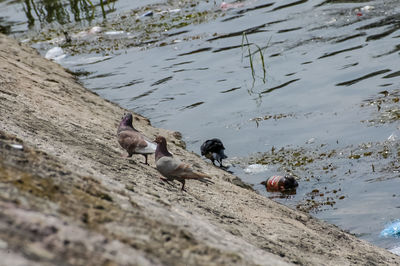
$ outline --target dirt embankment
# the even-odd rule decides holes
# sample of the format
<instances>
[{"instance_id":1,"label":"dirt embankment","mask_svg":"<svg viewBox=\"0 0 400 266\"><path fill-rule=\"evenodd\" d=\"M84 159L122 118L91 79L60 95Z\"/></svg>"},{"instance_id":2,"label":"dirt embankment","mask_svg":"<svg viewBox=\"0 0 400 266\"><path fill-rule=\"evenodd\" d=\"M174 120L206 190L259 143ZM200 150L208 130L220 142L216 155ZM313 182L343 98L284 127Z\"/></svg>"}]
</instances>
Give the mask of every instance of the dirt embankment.
<instances>
[{"instance_id":1,"label":"dirt embankment","mask_svg":"<svg viewBox=\"0 0 400 266\"><path fill-rule=\"evenodd\" d=\"M116 129L120 119L126 110L101 98L79 85L71 75L58 65L41 58L33 49L20 45L15 41L0 34L0 265L159 265L284 265L293 263L307 265L348 265L352 264L387 265L400 264L400 257L362 241L332 226L317 220L308 215L285 207L242 187L236 178L204 161L196 155L183 149L179 134L152 127L147 119L135 114L134 125L151 139L160 133L167 138L170 150L178 157L213 177L213 185L192 181L186 183L187 192L182 192L178 183L170 185L161 181L155 168L153 155L149 160L150 166L142 165L143 157L137 156L130 160L121 157L122 152L116 140Z\"/></svg>"}]
</instances>

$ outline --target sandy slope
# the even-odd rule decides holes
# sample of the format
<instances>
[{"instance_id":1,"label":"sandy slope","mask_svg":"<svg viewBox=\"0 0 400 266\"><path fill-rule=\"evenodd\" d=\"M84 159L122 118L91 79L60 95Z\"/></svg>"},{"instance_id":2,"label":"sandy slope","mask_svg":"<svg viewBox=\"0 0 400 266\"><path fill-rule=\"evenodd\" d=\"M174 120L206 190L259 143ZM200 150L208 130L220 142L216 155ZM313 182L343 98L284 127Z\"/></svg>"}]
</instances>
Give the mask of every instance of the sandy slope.
<instances>
[{"instance_id":1,"label":"sandy slope","mask_svg":"<svg viewBox=\"0 0 400 266\"><path fill-rule=\"evenodd\" d=\"M181 159L192 164L198 169L212 176L214 185L193 181L186 182L187 192L181 192L179 183L169 185L160 181L158 172L154 168L154 157L149 158L150 166L142 165L143 156L136 156L131 160L123 159L116 138L116 129L120 119L126 110L101 98L79 85L71 75L58 65L42 58L32 49L21 45L0 34L0 245L0 265L128 265L132 264L143 265L284 265L293 263L307 265L347 265L354 264L371 265L400 264L400 257L362 241L332 226L276 203L236 184L241 184L237 178L215 167L183 149L179 134L151 127L147 118L135 115L134 125L151 139L160 133L167 138L170 150ZM23 144L23 150L19 148L16 143Z\"/></svg>"}]
</instances>

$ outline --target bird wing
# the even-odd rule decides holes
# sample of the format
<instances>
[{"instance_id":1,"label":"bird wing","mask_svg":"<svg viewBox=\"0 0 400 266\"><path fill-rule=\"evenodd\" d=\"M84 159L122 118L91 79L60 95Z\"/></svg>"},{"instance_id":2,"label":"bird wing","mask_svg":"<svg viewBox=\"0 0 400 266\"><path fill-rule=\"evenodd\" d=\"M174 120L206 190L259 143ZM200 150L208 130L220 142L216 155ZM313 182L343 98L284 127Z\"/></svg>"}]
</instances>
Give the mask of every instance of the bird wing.
<instances>
[{"instance_id":1,"label":"bird wing","mask_svg":"<svg viewBox=\"0 0 400 266\"><path fill-rule=\"evenodd\" d=\"M177 177L176 174L176 170L179 166L181 163L181 161L175 158L167 156L164 156L157 160L156 165L157 170L164 176L169 178L173 178Z\"/></svg>"},{"instance_id":2,"label":"bird wing","mask_svg":"<svg viewBox=\"0 0 400 266\"><path fill-rule=\"evenodd\" d=\"M213 151L213 152L217 152L222 149L226 149L225 148L222 143L221 140L217 139L212 139L210 143L210 145L209 149Z\"/></svg>"},{"instance_id":3,"label":"bird wing","mask_svg":"<svg viewBox=\"0 0 400 266\"><path fill-rule=\"evenodd\" d=\"M141 153L154 153L157 147L157 145L156 144L145 139L144 140L146 143L146 147L141 147L139 150L137 147L137 151Z\"/></svg>"},{"instance_id":4,"label":"bird wing","mask_svg":"<svg viewBox=\"0 0 400 266\"><path fill-rule=\"evenodd\" d=\"M166 177L169 178L183 178L187 179L204 178L210 178L206 175L201 173L194 172L190 165L182 162L178 159L172 157L164 156L157 161L156 166L160 173Z\"/></svg>"},{"instance_id":5,"label":"bird wing","mask_svg":"<svg viewBox=\"0 0 400 266\"><path fill-rule=\"evenodd\" d=\"M127 130L120 132L118 136L118 141L122 147L126 150L131 153L154 153L156 148L156 145L146 140L145 139L142 134L133 130Z\"/></svg>"},{"instance_id":6,"label":"bird wing","mask_svg":"<svg viewBox=\"0 0 400 266\"><path fill-rule=\"evenodd\" d=\"M219 153L220 151L225 149L221 141L221 140L215 138L215 139L208 140L203 143L201 147L201 154L204 155L208 154L209 153Z\"/></svg>"},{"instance_id":7,"label":"bird wing","mask_svg":"<svg viewBox=\"0 0 400 266\"><path fill-rule=\"evenodd\" d=\"M203 156L207 153L208 141L206 141L201 145L200 149L201 151L201 155L203 155Z\"/></svg>"}]
</instances>

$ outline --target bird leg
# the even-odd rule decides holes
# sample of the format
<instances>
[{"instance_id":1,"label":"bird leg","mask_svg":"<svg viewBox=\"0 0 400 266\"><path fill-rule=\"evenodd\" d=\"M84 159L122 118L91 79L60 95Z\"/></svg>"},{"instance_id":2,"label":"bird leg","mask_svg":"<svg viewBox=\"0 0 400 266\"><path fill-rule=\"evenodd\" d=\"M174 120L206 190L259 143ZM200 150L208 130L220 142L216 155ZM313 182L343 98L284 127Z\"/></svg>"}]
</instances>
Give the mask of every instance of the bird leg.
<instances>
[{"instance_id":1,"label":"bird leg","mask_svg":"<svg viewBox=\"0 0 400 266\"><path fill-rule=\"evenodd\" d=\"M143 164L149 165L147 159L147 154L143 154L143 155L145 158L145 163Z\"/></svg>"},{"instance_id":2,"label":"bird leg","mask_svg":"<svg viewBox=\"0 0 400 266\"><path fill-rule=\"evenodd\" d=\"M160 179L166 183L170 185L171 185L171 184L168 179L162 176L160 176Z\"/></svg>"},{"instance_id":3,"label":"bird leg","mask_svg":"<svg viewBox=\"0 0 400 266\"><path fill-rule=\"evenodd\" d=\"M133 155L128 153L128 154L123 153L122 155L121 153L121 157L126 158L128 158L132 156Z\"/></svg>"},{"instance_id":4,"label":"bird leg","mask_svg":"<svg viewBox=\"0 0 400 266\"><path fill-rule=\"evenodd\" d=\"M181 179L183 180L179 180L182 184L181 191L186 191L184 187L185 185L185 179Z\"/></svg>"}]
</instances>

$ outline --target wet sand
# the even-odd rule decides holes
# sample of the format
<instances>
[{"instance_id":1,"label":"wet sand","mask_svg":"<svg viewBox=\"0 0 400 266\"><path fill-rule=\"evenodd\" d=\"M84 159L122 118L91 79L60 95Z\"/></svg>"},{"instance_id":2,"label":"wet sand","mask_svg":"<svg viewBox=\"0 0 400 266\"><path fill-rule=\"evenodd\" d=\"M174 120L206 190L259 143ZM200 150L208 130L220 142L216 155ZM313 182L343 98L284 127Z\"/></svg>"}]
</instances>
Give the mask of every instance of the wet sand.
<instances>
[{"instance_id":1,"label":"wet sand","mask_svg":"<svg viewBox=\"0 0 400 266\"><path fill-rule=\"evenodd\" d=\"M153 156L149 157L150 166L144 165L142 156L134 155L132 159L123 158L124 151L117 144L116 131L119 121L126 110L102 98L82 87L73 76L58 65L43 58L36 51L0 34L0 155L0 254L3 265L247 265L284 265L291 264L314 265L400 265L400 257L359 239L333 226L313 218L309 215L274 202L252 191L236 177L202 160L198 155L186 151L178 133L152 127L149 120L134 113L134 126L151 139L160 134L167 138L169 150L183 161L192 164L194 168L210 175L214 184L186 181L187 192L181 192L179 182L168 184L162 181L155 167Z\"/></svg>"}]
</instances>

